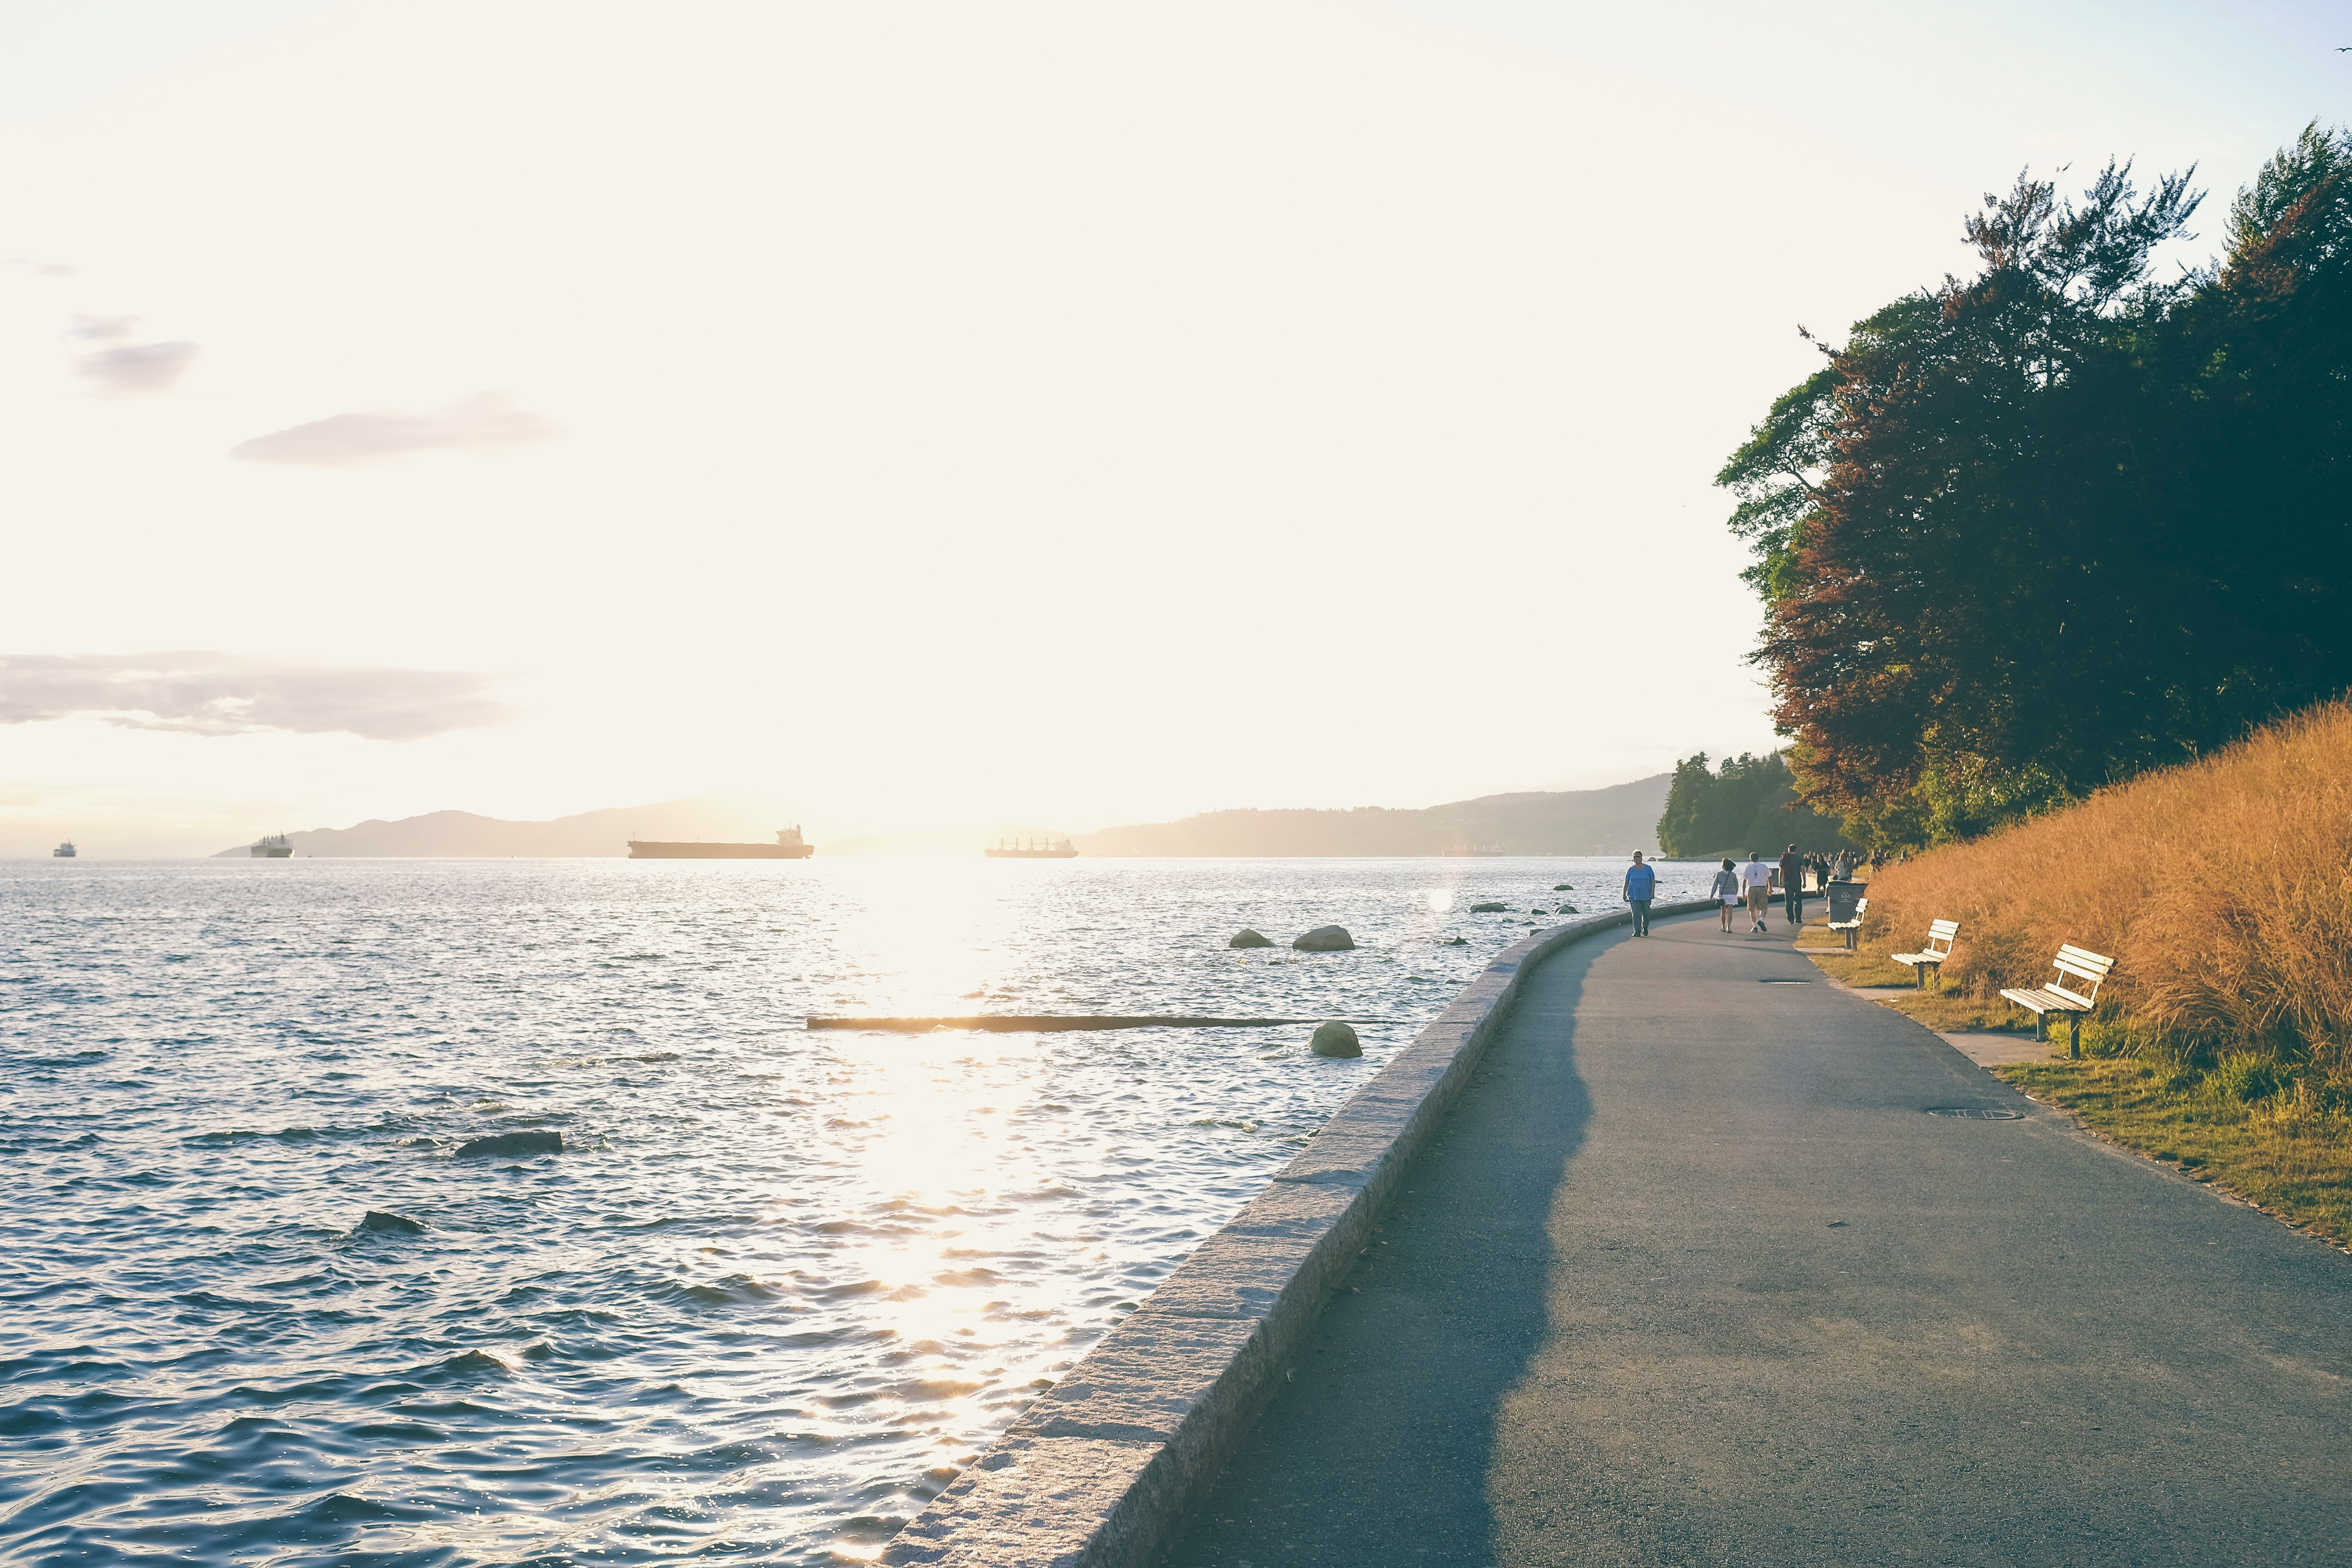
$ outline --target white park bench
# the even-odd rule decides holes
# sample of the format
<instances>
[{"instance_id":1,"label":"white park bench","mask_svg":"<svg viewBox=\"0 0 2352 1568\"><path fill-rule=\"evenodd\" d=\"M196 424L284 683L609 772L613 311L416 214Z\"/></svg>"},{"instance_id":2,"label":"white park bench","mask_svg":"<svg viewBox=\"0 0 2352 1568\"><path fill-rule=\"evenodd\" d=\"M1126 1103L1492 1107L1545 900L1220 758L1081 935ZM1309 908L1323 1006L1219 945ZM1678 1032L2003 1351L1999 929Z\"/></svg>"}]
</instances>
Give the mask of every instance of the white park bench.
<instances>
[{"instance_id":1,"label":"white park bench","mask_svg":"<svg viewBox=\"0 0 2352 1568\"><path fill-rule=\"evenodd\" d=\"M1857 900L1853 919L1846 921L1830 921L1826 928L1832 932L1842 933L1847 949L1852 952L1858 947L1858 938L1866 912L1868 899L1864 896Z\"/></svg>"},{"instance_id":2,"label":"white park bench","mask_svg":"<svg viewBox=\"0 0 2352 1568\"><path fill-rule=\"evenodd\" d=\"M2070 988L2063 980L2035 990L2002 990L1999 995L2036 1016L2035 1039L2047 1040L2047 1016L2053 1013L2067 1015L2070 1037L2070 1057L2080 1058L2080 1017L2093 1009L2101 983L2115 964L2115 960L2070 944L2062 946L2053 964L2063 978L2088 983L2087 995Z\"/></svg>"},{"instance_id":3,"label":"white park bench","mask_svg":"<svg viewBox=\"0 0 2352 1568\"><path fill-rule=\"evenodd\" d=\"M1913 967L1916 986L1925 989L1925 974L1932 967L1940 982L1940 966L1950 955L1953 942L1959 928L1956 921L1936 920L1931 922L1929 938L1921 952L1889 955L1892 961Z\"/></svg>"}]
</instances>

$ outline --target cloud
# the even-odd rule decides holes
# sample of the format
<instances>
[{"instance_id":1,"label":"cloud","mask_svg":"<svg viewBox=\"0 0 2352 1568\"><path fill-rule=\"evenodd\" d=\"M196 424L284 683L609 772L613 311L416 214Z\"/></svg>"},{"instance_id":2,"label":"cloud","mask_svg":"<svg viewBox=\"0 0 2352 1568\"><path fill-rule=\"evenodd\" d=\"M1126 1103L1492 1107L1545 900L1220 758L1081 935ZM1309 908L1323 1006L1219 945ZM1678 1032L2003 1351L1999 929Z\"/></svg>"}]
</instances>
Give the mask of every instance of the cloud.
<instances>
[{"instance_id":1,"label":"cloud","mask_svg":"<svg viewBox=\"0 0 2352 1568\"><path fill-rule=\"evenodd\" d=\"M172 390L199 356L200 346L189 342L126 343L79 356L72 364L92 395L110 399L161 394Z\"/></svg>"},{"instance_id":2,"label":"cloud","mask_svg":"<svg viewBox=\"0 0 2352 1568\"><path fill-rule=\"evenodd\" d=\"M131 655L0 655L0 724L86 718L126 728L208 735L230 735L273 731L302 733L351 732L370 740L415 741L457 730L501 725L514 721L520 710L491 695L491 678L478 673L301 662L197 650Z\"/></svg>"},{"instance_id":3,"label":"cloud","mask_svg":"<svg viewBox=\"0 0 2352 1568\"><path fill-rule=\"evenodd\" d=\"M542 417L520 408L502 395L486 392L425 415L386 411L342 414L256 437L231 449L230 457L246 461L304 466L358 467L383 464L434 451L499 452L555 437L561 428Z\"/></svg>"},{"instance_id":4,"label":"cloud","mask_svg":"<svg viewBox=\"0 0 2352 1568\"><path fill-rule=\"evenodd\" d=\"M97 316L77 313L65 335L74 339L104 342L119 342L131 336L140 318L134 316Z\"/></svg>"}]
</instances>

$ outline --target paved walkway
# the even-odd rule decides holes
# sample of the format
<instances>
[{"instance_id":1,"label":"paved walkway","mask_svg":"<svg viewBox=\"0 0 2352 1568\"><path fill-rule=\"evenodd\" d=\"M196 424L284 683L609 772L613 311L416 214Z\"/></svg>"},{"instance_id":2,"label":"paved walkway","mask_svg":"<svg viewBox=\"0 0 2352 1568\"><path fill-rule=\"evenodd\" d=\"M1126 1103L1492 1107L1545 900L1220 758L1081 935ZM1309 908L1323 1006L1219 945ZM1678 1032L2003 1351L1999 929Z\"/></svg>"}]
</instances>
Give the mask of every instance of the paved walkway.
<instances>
[{"instance_id":1,"label":"paved walkway","mask_svg":"<svg viewBox=\"0 0 2352 1568\"><path fill-rule=\"evenodd\" d=\"M1178 1568L1489 1564L2352 1564L2352 1262L2208 1191L2076 1134L1911 1022L1830 984L1785 937L1722 936L1706 917L1660 923L1653 939L1595 939L1550 960L1260 1423L1169 1561ZM1930 1105L2026 1113L2003 1121L1922 1114Z\"/></svg>"}]
</instances>

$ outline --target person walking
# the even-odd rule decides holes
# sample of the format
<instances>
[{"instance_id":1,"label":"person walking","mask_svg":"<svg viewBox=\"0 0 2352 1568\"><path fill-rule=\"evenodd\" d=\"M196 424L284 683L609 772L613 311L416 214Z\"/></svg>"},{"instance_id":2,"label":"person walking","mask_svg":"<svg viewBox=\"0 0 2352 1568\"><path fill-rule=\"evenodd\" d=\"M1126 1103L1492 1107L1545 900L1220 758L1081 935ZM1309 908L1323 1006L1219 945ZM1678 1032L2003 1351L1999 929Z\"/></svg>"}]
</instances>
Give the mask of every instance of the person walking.
<instances>
[{"instance_id":1,"label":"person walking","mask_svg":"<svg viewBox=\"0 0 2352 1568\"><path fill-rule=\"evenodd\" d=\"M1762 859L1760 850L1751 850L1749 860L1740 872L1751 921L1751 933L1766 931L1765 917L1769 905L1769 887L1774 874L1772 867Z\"/></svg>"},{"instance_id":2,"label":"person walking","mask_svg":"<svg viewBox=\"0 0 2352 1568\"><path fill-rule=\"evenodd\" d=\"M1712 891L1719 905L1720 931L1727 934L1732 931L1734 911L1743 901L1744 897L1740 879L1732 858L1725 858L1721 862L1721 868L1713 878Z\"/></svg>"},{"instance_id":3,"label":"person walking","mask_svg":"<svg viewBox=\"0 0 2352 1568\"><path fill-rule=\"evenodd\" d=\"M1643 853L1636 850L1624 878L1623 896L1632 907L1634 936L1646 937L1649 933L1651 906L1654 896L1655 873L1654 868L1645 864Z\"/></svg>"},{"instance_id":4,"label":"person walking","mask_svg":"<svg viewBox=\"0 0 2352 1568\"><path fill-rule=\"evenodd\" d=\"M1792 929L1801 928L1802 923L1804 862L1795 844L1787 847L1780 866L1783 896L1784 922Z\"/></svg>"}]
</instances>

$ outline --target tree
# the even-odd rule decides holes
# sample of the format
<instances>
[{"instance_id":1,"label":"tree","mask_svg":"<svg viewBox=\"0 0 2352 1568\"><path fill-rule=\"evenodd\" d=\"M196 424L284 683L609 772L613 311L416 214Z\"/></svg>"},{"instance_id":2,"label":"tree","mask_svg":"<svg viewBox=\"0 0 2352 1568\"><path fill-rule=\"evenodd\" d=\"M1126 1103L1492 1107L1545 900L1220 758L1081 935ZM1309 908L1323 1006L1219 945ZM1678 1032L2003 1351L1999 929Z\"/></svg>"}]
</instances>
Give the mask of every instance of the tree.
<instances>
[{"instance_id":1,"label":"tree","mask_svg":"<svg viewBox=\"0 0 2352 1568\"><path fill-rule=\"evenodd\" d=\"M1799 804L1794 782L1782 757L1777 752L1727 758L1712 773L1704 752L1677 763L1656 833L1663 853L1678 858L1738 857L1757 848L1774 855L1792 840L1809 854L1863 848L1841 832L1836 823Z\"/></svg>"},{"instance_id":2,"label":"tree","mask_svg":"<svg viewBox=\"0 0 2352 1568\"><path fill-rule=\"evenodd\" d=\"M2233 204L2226 263L2158 280L2153 252L2185 231L2200 201L2182 174L2139 195L2126 165L2108 164L2075 205L2026 175L1965 221L1981 270L1896 301L1857 324L1819 371L1777 400L1717 479L1739 499L1729 525L1750 543L1768 621L1759 652L1802 791L1869 841L1907 845L1963 837L2233 738L2252 724L2352 683L2352 489L2347 489L2347 272L2352 269L2352 139L2310 130Z\"/></svg>"}]
</instances>

